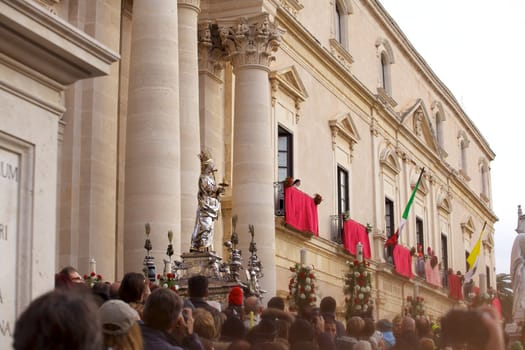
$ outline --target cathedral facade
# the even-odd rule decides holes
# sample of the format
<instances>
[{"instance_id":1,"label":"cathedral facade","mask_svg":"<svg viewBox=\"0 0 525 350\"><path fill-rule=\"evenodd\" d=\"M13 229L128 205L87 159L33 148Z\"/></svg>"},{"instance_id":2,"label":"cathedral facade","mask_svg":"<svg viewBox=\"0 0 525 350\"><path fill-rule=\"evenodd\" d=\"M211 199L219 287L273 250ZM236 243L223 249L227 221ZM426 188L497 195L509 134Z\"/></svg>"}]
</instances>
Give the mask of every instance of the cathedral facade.
<instances>
[{"instance_id":1,"label":"cathedral facade","mask_svg":"<svg viewBox=\"0 0 525 350\"><path fill-rule=\"evenodd\" d=\"M306 248L306 262L313 265L320 281L319 296L334 295L341 310L344 304L343 277L351 256L340 242L344 217L368 227L375 318L392 317L402 311L406 297L416 289L427 301L427 312L436 316L455 302L448 298L445 275L448 270L466 272L466 259L486 223L478 270L484 274L488 286L495 286L494 234L490 171L495 155L466 112L377 0L95 0L46 0L32 1L2 0L1 88L0 143L3 179L12 181L0 188L11 200L2 223L14 235L0 234L0 244L18 268L14 286L23 291L8 314L14 315L33 298L51 286L54 271L69 264L85 273L91 258L96 260L97 271L108 280L120 279L126 271L142 271L146 222L151 226L152 253L160 270L171 230L175 257L189 250L195 221L201 149L213 154L217 180L228 185L222 199L222 212L215 226L214 245L219 254L232 229L232 217L236 215L240 246L246 258L250 241L248 225L254 225L258 254L265 269L261 284L269 296L288 294L289 268L300 259L300 248ZM437 257L444 287L437 288L419 277L408 279L396 273L384 244L400 224L403 211L417 183L421 168L425 168L398 244L432 250ZM302 193L323 197L317 208L318 230L312 236L287 225L283 215L282 182L288 178L300 178ZM2 287L5 296L10 287Z\"/></svg>"}]
</instances>

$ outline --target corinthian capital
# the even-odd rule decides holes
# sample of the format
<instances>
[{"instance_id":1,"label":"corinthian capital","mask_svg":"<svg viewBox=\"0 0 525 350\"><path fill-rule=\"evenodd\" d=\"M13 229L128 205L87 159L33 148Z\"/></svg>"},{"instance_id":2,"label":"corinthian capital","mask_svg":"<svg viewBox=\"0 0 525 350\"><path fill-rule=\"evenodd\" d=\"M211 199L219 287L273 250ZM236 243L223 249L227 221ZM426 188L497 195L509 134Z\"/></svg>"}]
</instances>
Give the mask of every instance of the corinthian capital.
<instances>
[{"instance_id":1,"label":"corinthian capital","mask_svg":"<svg viewBox=\"0 0 525 350\"><path fill-rule=\"evenodd\" d=\"M224 61L226 56L227 56L223 49L218 35L217 26L209 21L206 21L199 24L198 31L199 68L200 71L205 71L220 79L221 73L224 67Z\"/></svg>"},{"instance_id":2,"label":"corinthian capital","mask_svg":"<svg viewBox=\"0 0 525 350\"><path fill-rule=\"evenodd\" d=\"M228 57L232 61L232 65L236 68L245 65L262 65L268 68L270 63L276 58L272 55L279 47L284 30L278 28L275 24L270 22L269 15L265 13L261 15L247 19L243 17L234 22L224 23L218 23L218 32L221 43Z\"/></svg>"}]
</instances>

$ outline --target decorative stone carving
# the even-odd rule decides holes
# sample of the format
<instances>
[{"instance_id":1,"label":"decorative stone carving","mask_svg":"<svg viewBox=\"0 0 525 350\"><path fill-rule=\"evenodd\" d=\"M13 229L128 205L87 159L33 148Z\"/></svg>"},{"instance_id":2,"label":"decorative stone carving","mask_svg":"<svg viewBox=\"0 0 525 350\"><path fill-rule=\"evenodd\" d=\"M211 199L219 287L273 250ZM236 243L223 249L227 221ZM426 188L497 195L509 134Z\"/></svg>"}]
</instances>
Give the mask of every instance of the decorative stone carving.
<instances>
[{"instance_id":1,"label":"decorative stone carving","mask_svg":"<svg viewBox=\"0 0 525 350\"><path fill-rule=\"evenodd\" d=\"M259 16L248 19L244 17L239 18L236 22L219 24L218 32L222 45L235 68L250 64L267 66L276 58L271 54L276 51L280 45L281 37L285 32L274 24L270 22L269 15L265 13Z\"/></svg>"},{"instance_id":2,"label":"decorative stone carving","mask_svg":"<svg viewBox=\"0 0 525 350\"><path fill-rule=\"evenodd\" d=\"M198 39L199 61L199 70L208 72L210 74L215 78L221 80L222 73L224 69L224 60L226 57L226 52L222 49L220 39L218 35L217 24L213 24L209 21L200 23L198 29Z\"/></svg>"}]
</instances>

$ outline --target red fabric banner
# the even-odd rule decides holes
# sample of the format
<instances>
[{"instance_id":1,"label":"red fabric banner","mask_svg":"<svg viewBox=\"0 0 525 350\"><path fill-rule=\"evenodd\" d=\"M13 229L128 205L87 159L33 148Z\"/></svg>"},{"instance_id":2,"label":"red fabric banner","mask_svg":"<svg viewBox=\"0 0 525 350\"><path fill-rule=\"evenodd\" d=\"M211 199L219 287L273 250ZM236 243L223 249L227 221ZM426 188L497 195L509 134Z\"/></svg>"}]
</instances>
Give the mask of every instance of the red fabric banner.
<instances>
[{"instance_id":1,"label":"red fabric banner","mask_svg":"<svg viewBox=\"0 0 525 350\"><path fill-rule=\"evenodd\" d=\"M457 275L453 274L449 274L448 277L449 297L458 300L463 300L462 286L461 283L461 277Z\"/></svg>"},{"instance_id":2,"label":"red fabric banner","mask_svg":"<svg viewBox=\"0 0 525 350\"><path fill-rule=\"evenodd\" d=\"M431 267L430 257L425 262L425 273L426 281L429 283L439 287L442 287L440 271L439 270L438 265L434 266L434 268Z\"/></svg>"},{"instance_id":3,"label":"red fabric banner","mask_svg":"<svg viewBox=\"0 0 525 350\"><path fill-rule=\"evenodd\" d=\"M318 216L317 207L312 197L292 186L285 188L285 222L298 230L311 233L318 237Z\"/></svg>"},{"instance_id":4,"label":"red fabric banner","mask_svg":"<svg viewBox=\"0 0 525 350\"><path fill-rule=\"evenodd\" d=\"M365 227L359 223L350 219L344 222L343 229L343 240L344 246L351 254L356 255L357 253L357 243L361 242L363 246L363 256L366 260L371 258L371 252L369 238Z\"/></svg>"},{"instance_id":5,"label":"red fabric banner","mask_svg":"<svg viewBox=\"0 0 525 350\"><path fill-rule=\"evenodd\" d=\"M400 245L401 244L396 244L394 248L393 255L395 267L396 272L403 276L409 278L413 278L412 267L412 257L409 249Z\"/></svg>"}]
</instances>

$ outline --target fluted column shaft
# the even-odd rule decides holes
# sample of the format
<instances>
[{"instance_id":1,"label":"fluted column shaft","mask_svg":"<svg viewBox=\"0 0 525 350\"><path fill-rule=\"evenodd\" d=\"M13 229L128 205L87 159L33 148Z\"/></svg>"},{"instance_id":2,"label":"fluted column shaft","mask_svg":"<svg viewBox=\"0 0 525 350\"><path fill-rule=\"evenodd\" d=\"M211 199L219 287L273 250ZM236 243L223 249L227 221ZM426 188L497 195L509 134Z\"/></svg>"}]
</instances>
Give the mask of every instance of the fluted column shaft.
<instances>
[{"instance_id":1,"label":"fluted column shaft","mask_svg":"<svg viewBox=\"0 0 525 350\"><path fill-rule=\"evenodd\" d=\"M240 236L239 241L246 260L248 258L250 237L248 231L248 225L253 224L255 228L255 240L257 244L258 255L264 265L264 277L261 281L262 288L268 291L268 295L275 295L276 282L275 261L275 231L273 197L273 182L274 160L271 138L273 130L270 116L271 106L269 81L268 77L271 52L277 48L279 37L265 15L248 20L242 19L234 25L220 29L223 44L232 60L235 77L235 97L233 155L232 214L238 215L237 231Z\"/></svg>"},{"instance_id":2,"label":"fluted column shaft","mask_svg":"<svg viewBox=\"0 0 525 350\"><path fill-rule=\"evenodd\" d=\"M124 265L125 271L141 271L144 255L144 223L151 222L152 255L159 260L163 257L168 243L167 234L168 230L180 232L180 133L179 108L178 18L177 2L170 0L135 0L133 7L128 117L127 122L127 131L125 189L125 248ZM180 247L180 236L174 235L173 247ZM161 269L162 261L156 261L157 269Z\"/></svg>"},{"instance_id":3,"label":"fluted column shaft","mask_svg":"<svg viewBox=\"0 0 525 350\"><path fill-rule=\"evenodd\" d=\"M179 76L180 96L180 126L181 136L180 140L181 158L181 233L181 252L188 252L191 241L191 234L194 227L197 204L198 181L200 174L200 162L198 157L200 150L199 105L198 45L197 40L197 25L200 0L178 0L179 44Z\"/></svg>"}]
</instances>

